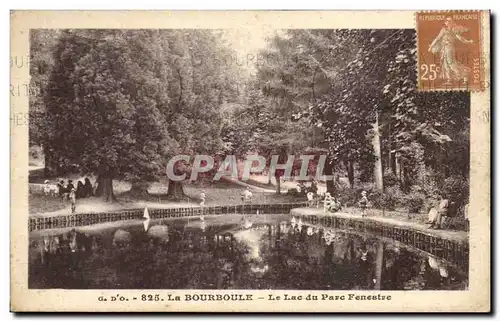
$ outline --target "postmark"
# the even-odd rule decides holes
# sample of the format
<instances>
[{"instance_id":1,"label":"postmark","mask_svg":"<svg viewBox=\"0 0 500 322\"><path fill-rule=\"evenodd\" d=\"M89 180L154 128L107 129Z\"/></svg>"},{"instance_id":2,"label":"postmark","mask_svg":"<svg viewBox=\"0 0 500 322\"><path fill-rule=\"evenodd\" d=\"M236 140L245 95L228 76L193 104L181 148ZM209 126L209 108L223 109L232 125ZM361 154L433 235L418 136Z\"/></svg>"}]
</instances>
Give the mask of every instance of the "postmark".
<instances>
[{"instance_id":1,"label":"postmark","mask_svg":"<svg viewBox=\"0 0 500 322\"><path fill-rule=\"evenodd\" d=\"M481 51L482 46L481 27L481 11L434 11L430 12L416 12L417 45L418 53L418 90L423 91L449 90L482 91L485 87L484 56Z\"/></svg>"}]
</instances>

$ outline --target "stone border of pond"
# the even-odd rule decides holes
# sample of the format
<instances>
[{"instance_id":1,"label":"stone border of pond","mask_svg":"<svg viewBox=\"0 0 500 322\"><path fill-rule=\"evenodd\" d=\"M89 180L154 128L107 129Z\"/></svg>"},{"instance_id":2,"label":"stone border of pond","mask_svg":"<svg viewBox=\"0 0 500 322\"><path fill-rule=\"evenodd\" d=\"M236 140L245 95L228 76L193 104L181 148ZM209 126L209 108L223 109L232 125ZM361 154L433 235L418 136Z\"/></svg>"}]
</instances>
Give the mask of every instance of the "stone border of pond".
<instances>
[{"instance_id":1,"label":"stone border of pond","mask_svg":"<svg viewBox=\"0 0 500 322\"><path fill-rule=\"evenodd\" d=\"M401 221L389 218L373 217L364 217L341 213L324 213L322 209L307 207L307 203L283 203L279 204L246 204L197 207L165 208L148 208L150 219L182 218L217 215L252 214L287 214L301 218L304 223L319 224L326 228L344 229L361 233L365 232L397 241L453 263L468 271L469 251L468 234L464 232L432 230L420 224ZM28 226L30 232L48 229L87 226L101 223L143 219L144 208L100 213L87 213L52 216L30 216Z\"/></svg>"},{"instance_id":2,"label":"stone border of pond","mask_svg":"<svg viewBox=\"0 0 500 322\"><path fill-rule=\"evenodd\" d=\"M198 217L201 215L208 215L255 214L288 214L294 208L301 207L305 207L308 203L282 203L278 204L250 204L228 205L221 205L197 207L148 208L150 219L184 218L185 217ZM57 228L85 226L92 225L100 223L127 220L139 220L143 219L144 208L139 209L130 209L118 211L113 211L101 213L85 213L51 216L30 216L28 224L29 232L33 231Z\"/></svg>"},{"instance_id":3,"label":"stone border of pond","mask_svg":"<svg viewBox=\"0 0 500 322\"><path fill-rule=\"evenodd\" d=\"M467 232L457 232L427 229L424 225L387 218L373 217L363 217L350 214L338 213L324 213L322 209L301 207L291 210L291 215L302 220L303 224L319 225L324 228L340 229L359 233L363 232L397 241L434 256L445 260L458 266L466 272L468 272L469 262L469 245Z\"/></svg>"}]
</instances>

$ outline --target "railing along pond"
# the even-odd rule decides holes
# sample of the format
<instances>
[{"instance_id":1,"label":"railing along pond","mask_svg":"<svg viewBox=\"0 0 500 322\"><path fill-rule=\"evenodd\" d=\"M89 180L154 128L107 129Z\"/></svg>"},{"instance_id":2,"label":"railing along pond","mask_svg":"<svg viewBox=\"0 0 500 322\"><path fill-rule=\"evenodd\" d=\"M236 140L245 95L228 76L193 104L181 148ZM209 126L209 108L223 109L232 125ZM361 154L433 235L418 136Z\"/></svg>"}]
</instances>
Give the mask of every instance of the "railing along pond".
<instances>
[{"instance_id":1,"label":"railing along pond","mask_svg":"<svg viewBox=\"0 0 500 322\"><path fill-rule=\"evenodd\" d=\"M465 271L468 271L469 260L469 246L468 239L464 241L453 240L437 236L425 231L416 229L411 227L393 226L376 220L367 220L356 217L350 218L340 217L333 215L327 216L307 215L296 212L292 215L297 218L301 218L304 224L318 225L323 228L327 228L356 231L358 233L367 233L397 241L414 248L427 253L446 260L451 263L455 264Z\"/></svg>"},{"instance_id":2,"label":"railing along pond","mask_svg":"<svg viewBox=\"0 0 500 322\"><path fill-rule=\"evenodd\" d=\"M457 265L465 270L468 270L469 246L467 241L460 241L443 238L422 230L415 229L411 227L392 226L375 220L365 220L355 217L351 218L339 217L333 214L329 216L305 215L294 213L293 215L307 224L319 225L324 228L343 229L369 233L382 237L391 239L446 260ZM204 215L258 214L289 214L293 208L307 207L307 203L284 203L280 204L247 204L218 206L148 209L150 219L180 218ZM29 232L33 231L57 228L73 227L91 225L101 223L129 220L143 220L144 209L133 209L121 211L104 213L82 213L48 217L40 216L30 216L29 221Z\"/></svg>"},{"instance_id":3,"label":"railing along pond","mask_svg":"<svg viewBox=\"0 0 500 322\"><path fill-rule=\"evenodd\" d=\"M291 209L308 206L306 203L283 203L281 204L247 204L216 206L193 207L173 208L147 208L151 219L179 218L206 215L246 214L286 214L290 213ZM138 220L143 219L144 209L132 209L113 212L101 213L84 213L63 215L47 217L43 216L31 216L29 219L29 231L69 227L83 226L101 223L128 220Z\"/></svg>"}]
</instances>

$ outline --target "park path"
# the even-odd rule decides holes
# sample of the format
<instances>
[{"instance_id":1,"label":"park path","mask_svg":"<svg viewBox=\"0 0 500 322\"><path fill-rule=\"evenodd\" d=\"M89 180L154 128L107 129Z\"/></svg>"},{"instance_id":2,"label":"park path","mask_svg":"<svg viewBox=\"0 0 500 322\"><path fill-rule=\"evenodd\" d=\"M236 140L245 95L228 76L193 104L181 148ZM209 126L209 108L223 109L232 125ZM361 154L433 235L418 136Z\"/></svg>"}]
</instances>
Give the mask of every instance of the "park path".
<instances>
[{"instance_id":1,"label":"park path","mask_svg":"<svg viewBox=\"0 0 500 322\"><path fill-rule=\"evenodd\" d=\"M411 228L439 237L462 242L468 240L468 232L464 231L458 231L439 229L441 230L429 229L427 225L409 221L405 221L393 218L389 218L377 216L368 216L362 219L365 220L370 220L379 222L387 225ZM330 213L324 214L323 209L311 208L296 208L291 211L291 215L313 215L321 217L324 216L333 216L343 218L362 218L360 214L350 214L337 212L335 213Z\"/></svg>"},{"instance_id":2,"label":"park path","mask_svg":"<svg viewBox=\"0 0 500 322\"><path fill-rule=\"evenodd\" d=\"M100 213L118 211L123 210L142 209L146 207L151 208L172 208L195 207L199 207L198 203L194 202L170 202L166 203L142 201L132 202L124 202L108 203L100 201L94 198L90 199L78 199L76 211L75 214L84 213ZM54 211L32 214L34 215L48 217L66 215L71 214L71 206L68 201L67 204L64 208Z\"/></svg>"},{"instance_id":3,"label":"park path","mask_svg":"<svg viewBox=\"0 0 500 322\"><path fill-rule=\"evenodd\" d=\"M277 190L273 189L267 189L263 188L253 185L247 183L230 177L224 176L220 178L221 179L230 183L232 183L243 187L247 187L251 189L253 191L258 192L273 193Z\"/></svg>"}]
</instances>

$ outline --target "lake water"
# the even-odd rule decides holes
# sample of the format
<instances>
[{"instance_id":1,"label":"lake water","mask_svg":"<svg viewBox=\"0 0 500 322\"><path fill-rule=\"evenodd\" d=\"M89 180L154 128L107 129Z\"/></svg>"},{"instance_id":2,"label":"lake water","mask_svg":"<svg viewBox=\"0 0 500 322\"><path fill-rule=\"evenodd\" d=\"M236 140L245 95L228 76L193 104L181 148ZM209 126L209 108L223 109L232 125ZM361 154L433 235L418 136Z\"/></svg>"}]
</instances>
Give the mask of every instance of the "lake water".
<instances>
[{"instance_id":1,"label":"lake water","mask_svg":"<svg viewBox=\"0 0 500 322\"><path fill-rule=\"evenodd\" d=\"M288 215L247 216L235 215L207 217L203 221L199 219L159 220L148 222L147 227L140 221L119 222L62 230L40 231L30 234L29 265L29 288L99 289L270 289L323 290L347 290L366 289L399 290L430 289L462 290L467 288L467 276L451 264L397 242L357 233L309 226Z\"/></svg>"}]
</instances>

